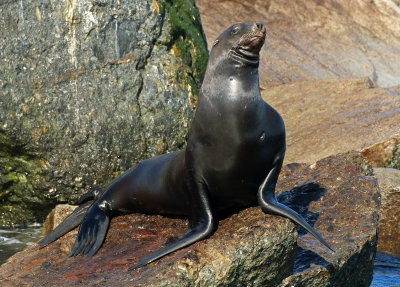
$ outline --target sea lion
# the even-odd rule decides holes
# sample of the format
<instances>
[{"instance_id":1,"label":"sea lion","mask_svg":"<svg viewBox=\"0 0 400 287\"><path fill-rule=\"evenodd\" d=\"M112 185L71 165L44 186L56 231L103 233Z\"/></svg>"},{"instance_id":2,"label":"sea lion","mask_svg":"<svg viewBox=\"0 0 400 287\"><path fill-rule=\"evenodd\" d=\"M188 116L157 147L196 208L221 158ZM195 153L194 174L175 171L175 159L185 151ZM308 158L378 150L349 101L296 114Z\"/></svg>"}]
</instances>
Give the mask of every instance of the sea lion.
<instances>
[{"instance_id":1,"label":"sea lion","mask_svg":"<svg viewBox=\"0 0 400 287\"><path fill-rule=\"evenodd\" d=\"M129 271L142 266L209 236L217 229L217 215L233 208L244 208L257 201L264 211L287 217L299 224L316 237L320 242L333 251L327 242L296 212L278 202L275 197L275 188L285 153L285 127L281 115L263 100L260 93L258 69L259 63L259 53L266 37L266 28L260 23L253 24L239 23L233 25L223 32L216 40L211 51L186 149L154 157L144 161L111 184L103 193L97 190L86 195L77 210L40 243L40 247L44 247L81 223L78 235L70 255L86 254L90 256L94 255L103 243L112 217L124 213L144 213L186 216L189 220L188 231L184 236L168 246L143 258Z\"/></svg>"}]
</instances>

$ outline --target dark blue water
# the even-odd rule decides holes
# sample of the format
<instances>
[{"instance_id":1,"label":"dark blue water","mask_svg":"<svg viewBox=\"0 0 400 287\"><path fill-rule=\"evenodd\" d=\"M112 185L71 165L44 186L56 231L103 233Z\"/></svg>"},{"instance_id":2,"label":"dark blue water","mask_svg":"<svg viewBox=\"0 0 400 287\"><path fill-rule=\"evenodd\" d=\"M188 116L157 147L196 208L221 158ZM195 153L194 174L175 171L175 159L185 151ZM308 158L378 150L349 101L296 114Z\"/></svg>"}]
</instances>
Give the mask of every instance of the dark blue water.
<instances>
[{"instance_id":1,"label":"dark blue water","mask_svg":"<svg viewBox=\"0 0 400 287\"><path fill-rule=\"evenodd\" d=\"M4 227L0 227L0 265L4 263L11 256L15 253L38 241L42 236L42 228L40 224L34 224L26 227L16 227L12 228ZM373 280L370 287L400 287L400 258L382 253L378 252L375 260Z\"/></svg>"},{"instance_id":2,"label":"dark blue water","mask_svg":"<svg viewBox=\"0 0 400 287\"><path fill-rule=\"evenodd\" d=\"M373 287L400 287L400 257L396 257L379 252L377 252L376 258L374 264L374 273L373 280L370 286Z\"/></svg>"}]
</instances>

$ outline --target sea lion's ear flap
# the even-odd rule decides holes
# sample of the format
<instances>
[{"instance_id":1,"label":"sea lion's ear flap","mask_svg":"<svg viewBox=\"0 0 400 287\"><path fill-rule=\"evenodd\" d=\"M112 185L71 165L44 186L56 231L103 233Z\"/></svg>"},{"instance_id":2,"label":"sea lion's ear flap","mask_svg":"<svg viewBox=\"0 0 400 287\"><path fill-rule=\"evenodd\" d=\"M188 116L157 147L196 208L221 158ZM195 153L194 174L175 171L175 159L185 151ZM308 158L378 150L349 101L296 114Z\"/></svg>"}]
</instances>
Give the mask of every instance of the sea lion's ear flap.
<instances>
[{"instance_id":1,"label":"sea lion's ear flap","mask_svg":"<svg viewBox=\"0 0 400 287\"><path fill-rule=\"evenodd\" d=\"M220 41L217 39L216 39L213 44L213 48L214 47L218 45Z\"/></svg>"}]
</instances>

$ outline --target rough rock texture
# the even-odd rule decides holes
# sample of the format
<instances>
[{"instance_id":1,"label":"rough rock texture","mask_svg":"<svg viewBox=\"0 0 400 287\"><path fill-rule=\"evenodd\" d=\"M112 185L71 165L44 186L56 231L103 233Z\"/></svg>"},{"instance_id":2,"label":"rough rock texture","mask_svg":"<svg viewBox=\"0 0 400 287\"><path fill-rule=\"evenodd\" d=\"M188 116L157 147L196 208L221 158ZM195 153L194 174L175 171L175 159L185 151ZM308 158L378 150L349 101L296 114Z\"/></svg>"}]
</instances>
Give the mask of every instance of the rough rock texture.
<instances>
[{"instance_id":1,"label":"rough rock texture","mask_svg":"<svg viewBox=\"0 0 400 287\"><path fill-rule=\"evenodd\" d=\"M331 78L352 78L369 77L381 87L390 87L400 85L400 2L395 0L357 1L338 0L332 1L303 0L299 1L275 1L269 0L223 1L197 0L196 3L199 8L205 33L210 47L217 36L227 27L236 22L261 22L267 26L268 36L268 44L264 46L261 55L260 74L262 87L267 88L278 85L301 81Z\"/></svg>"},{"instance_id":2,"label":"rough rock texture","mask_svg":"<svg viewBox=\"0 0 400 287\"><path fill-rule=\"evenodd\" d=\"M400 215L400 135L396 135L392 137L361 150L362 155L366 157L371 163L375 167L374 172L376 175L381 190L382 198L382 203L380 211L380 225L378 249L383 252L397 256L400 256L400 245L399 243L400 233L399 229ZM398 128L398 123L396 127Z\"/></svg>"},{"instance_id":3,"label":"rough rock texture","mask_svg":"<svg viewBox=\"0 0 400 287\"><path fill-rule=\"evenodd\" d=\"M106 1L102 0L22 1L0 1L0 24L1 28L0 54L0 225L43 220L49 208L57 202L73 202L82 194L94 186L102 186L142 159L153 155L178 149L184 146L197 95L206 66L208 55L198 11L193 0L185 1L140 0L124 1Z\"/></svg>"},{"instance_id":4,"label":"rough rock texture","mask_svg":"<svg viewBox=\"0 0 400 287\"><path fill-rule=\"evenodd\" d=\"M358 153L349 153L326 158L310 166L303 164L289 164L281 171L281 179L278 183L278 190L287 190L296 186L292 191L283 193L279 197L280 201L296 209L310 222L315 222L314 227L323 235L337 252L331 253L317 242L314 238L300 230L298 242L299 246L293 274L281 282L280 287L301 286L369 286L372 280L374 259L376 251L380 196L375 177L371 177L372 169Z\"/></svg>"},{"instance_id":5,"label":"rough rock texture","mask_svg":"<svg viewBox=\"0 0 400 287\"><path fill-rule=\"evenodd\" d=\"M265 100L281 113L285 121L287 136L287 150L285 158L285 163L298 162L312 163L327 156L352 150L360 150L389 138L399 132L400 114L400 87L385 89L377 87L367 78L360 79L333 79L308 82L301 82L279 86L262 91L262 95ZM391 150L393 159L400 160L399 138L394 138ZM396 161L392 159L394 168Z\"/></svg>"},{"instance_id":6,"label":"rough rock texture","mask_svg":"<svg viewBox=\"0 0 400 287\"><path fill-rule=\"evenodd\" d=\"M400 214L400 170L389 168L374 168L374 173L378 181L381 193L381 204L379 224L380 225L379 234L378 250L382 252L400 257Z\"/></svg>"},{"instance_id":7,"label":"rough rock texture","mask_svg":"<svg viewBox=\"0 0 400 287\"><path fill-rule=\"evenodd\" d=\"M43 235L47 235L59 225L68 215L72 213L72 212L77 206L65 204L59 204L48 214L44 223L43 224Z\"/></svg>"},{"instance_id":8,"label":"rough rock texture","mask_svg":"<svg viewBox=\"0 0 400 287\"><path fill-rule=\"evenodd\" d=\"M168 219L160 216L132 215L114 218L105 243L96 256L91 258L83 257L69 258L68 254L75 240L77 230L71 232L58 241L39 251L37 244L15 255L0 267L0 280L3 286L18 286L35 282L32 286L83 286L87 285L112 286L268 286L275 285L291 273L296 253L296 240L297 234L294 224L286 219L263 214L259 208L254 207L243 211L220 222L218 231L211 237L166 257L136 271L128 272L127 268L138 262L139 258L175 240L185 233L187 227L185 220L175 219Z\"/></svg>"},{"instance_id":9,"label":"rough rock texture","mask_svg":"<svg viewBox=\"0 0 400 287\"><path fill-rule=\"evenodd\" d=\"M127 268L135 264L141 257L180 237L186 230L185 220L165 218L161 216L131 215L114 218L104 245L93 258L80 257L72 258L67 257L76 237L77 230L71 232L42 250L36 244L10 258L7 263L0 267L0 280L4 286L19 286L25 284L35 286L83 286L87 285L116 286L264 286L354 286L369 286L372 276L372 270L377 238L379 194L374 178L365 176L373 171L359 154L350 153L324 159L311 166L304 164L291 164L283 168L277 188L279 200L300 212L323 236L337 251L333 254L309 235L300 230L298 254L295 261L296 231L293 224L287 219L262 213L258 207L252 207L222 220L216 233L209 238L163 258L134 272L127 272ZM290 275L294 265L294 274Z\"/></svg>"},{"instance_id":10,"label":"rough rock texture","mask_svg":"<svg viewBox=\"0 0 400 287\"><path fill-rule=\"evenodd\" d=\"M371 162L374 167L386 167L400 169L400 134L392 137L381 142L375 144L366 148L361 151L362 155L366 157ZM396 128L400 128L398 126L395 125Z\"/></svg>"}]
</instances>

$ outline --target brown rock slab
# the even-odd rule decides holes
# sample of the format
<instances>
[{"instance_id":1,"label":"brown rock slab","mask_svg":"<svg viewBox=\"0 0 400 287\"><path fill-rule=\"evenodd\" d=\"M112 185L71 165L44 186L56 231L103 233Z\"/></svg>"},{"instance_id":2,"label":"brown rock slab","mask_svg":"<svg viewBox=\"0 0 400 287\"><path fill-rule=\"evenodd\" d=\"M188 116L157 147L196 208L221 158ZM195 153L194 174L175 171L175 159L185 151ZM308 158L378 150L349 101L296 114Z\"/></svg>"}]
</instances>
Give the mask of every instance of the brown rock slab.
<instances>
[{"instance_id":1,"label":"brown rock slab","mask_svg":"<svg viewBox=\"0 0 400 287\"><path fill-rule=\"evenodd\" d=\"M277 189L280 191L279 200L287 205L296 209L311 223L315 222L314 227L332 246L337 251L333 254L319 244L314 238L300 230L298 241L299 247L293 274L281 282L278 286L282 287L297 286L369 286L372 280L374 259L376 251L380 196L375 177L371 177L372 171L366 160L357 153L348 153L329 157L319 161L311 166L304 164L289 164L281 171L281 179L278 183ZM282 192L289 189L291 192Z\"/></svg>"},{"instance_id":2,"label":"brown rock slab","mask_svg":"<svg viewBox=\"0 0 400 287\"><path fill-rule=\"evenodd\" d=\"M352 78L369 77L381 87L390 87L400 85L400 6L398 1L349 1L345 0L329 1L289 1L254 0L240 1L235 0L227 1L196 0L200 12L204 30L208 41L209 49L217 36L234 22L260 22L266 25L268 33L268 44L264 46L261 55L260 73L261 85L264 88L301 81L331 78Z\"/></svg>"},{"instance_id":3,"label":"brown rock slab","mask_svg":"<svg viewBox=\"0 0 400 287\"><path fill-rule=\"evenodd\" d=\"M285 158L285 163L296 162L312 163L328 156L353 150L360 150L390 138L399 133L400 113L400 87L385 89L377 87L367 78L359 79L333 79L308 82L301 82L279 86L262 91L262 95L265 100L281 113L285 121L287 136L287 150Z\"/></svg>"},{"instance_id":4,"label":"brown rock slab","mask_svg":"<svg viewBox=\"0 0 400 287\"><path fill-rule=\"evenodd\" d=\"M67 257L77 234L76 229L40 251L37 244L29 247L24 251L16 254L0 267L0 280L2 286L110 286L238 286L235 282L253 282L253 286L270 286L276 284L291 273L296 253L296 241L297 233L294 225L290 220L262 213L259 208L252 207L221 221L217 232L209 238L163 258L136 271L128 272L128 268L138 262L141 257L161 248L183 235L188 227L185 220L138 214L117 217L112 220L110 229L104 244L97 254L93 258L81 257Z\"/></svg>"},{"instance_id":5,"label":"brown rock slab","mask_svg":"<svg viewBox=\"0 0 400 287\"><path fill-rule=\"evenodd\" d=\"M379 225L380 225L379 234L378 250L382 252L396 256L400 256L400 170L389 168L374 168L374 173L378 181L381 193L381 203Z\"/></svg>"},{"instance_id":6,"label":"brown rock slab","mask_svg":"<svg viewBox=\"0 0 400 287\"><path fill-rule=\"evenodd\" d=\"M296 231L293 223L282 217L265 214L257 207L249 208L222 220L216 233L209 238L163 258L133 272L128 272L127 268L138 262L141 257L168 244L185 233L187 226L186 220L136 214L114 218L104 245L94 257L67 257L76 237L77 230L70 232L59 240L40 250L36 244L10 258L6 264L0 266L0 281L2 286L56 286L220 286L301 286L338 286L368 286L372 278L372 270L377 238L379 194L374 178L367 176L373 171L359 154L349 153L324 159L310 166L306 164L291 164L284 167L277 187L278 199L303 215L337 251L333 254L312 237L300 230L298 253L296 258Z\"/></svg>"}]
</instances>

